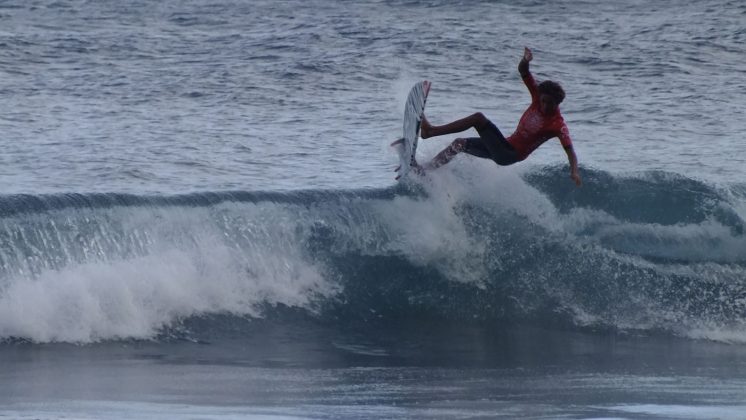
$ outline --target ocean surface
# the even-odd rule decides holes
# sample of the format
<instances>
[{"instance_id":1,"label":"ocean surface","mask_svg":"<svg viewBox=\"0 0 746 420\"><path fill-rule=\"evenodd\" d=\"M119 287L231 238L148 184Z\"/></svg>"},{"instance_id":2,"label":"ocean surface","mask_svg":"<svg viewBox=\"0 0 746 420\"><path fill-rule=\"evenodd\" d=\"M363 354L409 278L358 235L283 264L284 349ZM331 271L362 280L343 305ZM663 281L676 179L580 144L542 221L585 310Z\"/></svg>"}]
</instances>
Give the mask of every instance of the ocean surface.
<instances>
[{"instance_id":1,"label":"ocean surface","mask_svg":"<svg viewBox=\"0 0 746 420\"><path fill-rule=\"evenodd\" d=\"M371 419L375 418L676 419L746 419L746 117L746 3L740 0L582 1L268 1L31 1L9 0L0 6L0 418L53 419ZM507 168L466 155L425 176L394 181L398 156L389 144L401 134L405 98L411 85L425 78L433 83L426 114L437 125L480 111L510 135L530 99L516 69L525 45L533 49L535 77L560 81L568 94L562 108L580 163L583 187L572 184L564 152L555 138L525 161ZM457 135L421 141L417 159L426 162Z\"/></svg>"}]
</instances>

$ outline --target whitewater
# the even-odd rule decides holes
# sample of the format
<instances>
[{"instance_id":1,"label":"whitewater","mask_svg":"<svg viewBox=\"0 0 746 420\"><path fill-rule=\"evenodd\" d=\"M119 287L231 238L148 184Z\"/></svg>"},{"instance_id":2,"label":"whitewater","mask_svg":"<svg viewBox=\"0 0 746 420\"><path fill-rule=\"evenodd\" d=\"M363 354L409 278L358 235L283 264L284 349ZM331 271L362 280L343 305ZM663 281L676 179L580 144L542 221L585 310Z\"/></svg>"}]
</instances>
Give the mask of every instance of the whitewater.
<instances>
[{"instance_id":1,"label":"whitewater","mask_svg":"<svg viewBox=\"0 0 746 420\"><path fill-rule=\"evenodd\" d=\"M252 1L132 2L66 0L0 3L0 321L0 416L15 418L657 418L743 418L746 412L746 168L742 104L746 102L744 4L727 0L599 3L573 0L520 2L374 1ZM530 100L516 68L525 45L533 49L532 71L538 80L558 80L568 93L562 108L579 159L582 188L571 182L565 154L556 139L548 141L525 161L507 168L466 155L423 177L394 181L398 157L389 144L401 135L405 96L415 82L431 80L427 116L435 125L481 111L508 135ZM417 159L427 161L457 136L421 140Z\"/></svg>"}]
</instances>

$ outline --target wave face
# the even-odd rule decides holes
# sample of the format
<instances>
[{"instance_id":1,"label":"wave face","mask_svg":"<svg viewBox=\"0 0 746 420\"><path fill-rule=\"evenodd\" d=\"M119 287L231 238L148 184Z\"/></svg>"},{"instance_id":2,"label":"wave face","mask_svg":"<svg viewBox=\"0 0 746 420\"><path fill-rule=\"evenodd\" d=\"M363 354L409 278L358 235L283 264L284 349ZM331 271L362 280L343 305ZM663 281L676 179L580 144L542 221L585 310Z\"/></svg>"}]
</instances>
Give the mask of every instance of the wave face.
<instances>
[{"instance_id":1,"label":"wave face","mask_svg":"<svg viewBox=\"0 0 746 420\"><path fill-rule=\"evenodd\" d=\"M670 173L649 173L632 177L597 171L585 172L585 185L577 190L567 178L566 169L551 167L524 174L477 165L467 174L444 170L419 183L378 190L340 191L305 191L286 193L224 192L169 196L141 196L116 194L9 196L0 197L0 338L49 342L88 342L123 339L156 339L187 320L272 317L289 308L330 323L423 321L535 323L540 325L650 331L734 342L746 342L746 189L738 186L717 187Z\"/></svg>"}]
</instances>

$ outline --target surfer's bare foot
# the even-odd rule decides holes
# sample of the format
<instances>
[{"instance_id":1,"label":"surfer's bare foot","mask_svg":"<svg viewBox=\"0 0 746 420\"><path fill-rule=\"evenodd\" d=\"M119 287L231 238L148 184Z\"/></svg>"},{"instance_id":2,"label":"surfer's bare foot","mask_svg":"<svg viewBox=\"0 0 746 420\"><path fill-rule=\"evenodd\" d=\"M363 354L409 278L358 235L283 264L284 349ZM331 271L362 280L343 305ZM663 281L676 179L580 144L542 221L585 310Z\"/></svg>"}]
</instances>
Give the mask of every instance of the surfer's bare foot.
<instances>
[{"instance_id":1,"label":"surfer's bare foot","mask_svg":"<svg viewBox=\"0 0 746 420\"><path fill-rule=\"evenodd\" d=\"M427 119L423 113L420 128L420 136L422 139L426 139L430 137L431 137L431 130L432 126L431 125Z\"/></svg>"}]
</instances>

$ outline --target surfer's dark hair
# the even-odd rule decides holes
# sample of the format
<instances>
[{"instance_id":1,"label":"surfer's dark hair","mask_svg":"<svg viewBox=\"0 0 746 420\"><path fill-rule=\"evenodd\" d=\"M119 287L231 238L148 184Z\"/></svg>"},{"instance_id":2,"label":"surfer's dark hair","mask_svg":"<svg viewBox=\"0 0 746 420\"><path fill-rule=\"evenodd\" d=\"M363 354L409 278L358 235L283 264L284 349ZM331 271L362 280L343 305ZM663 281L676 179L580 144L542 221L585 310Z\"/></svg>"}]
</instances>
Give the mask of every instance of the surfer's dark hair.
<instances>
[{"instance_id":1,"label":"surfer's dark hair","mask_svg":"<svg viewBox=\"0 0 746 420\"><path fill-rule=\"evenodd\" d=\"M558 105L564 100L565 96L565 92L561 86L557 83L551 80L547 80L542 82L538 85L538 91L543 94L550 95Z\"/></svg>"}]
</instances>

